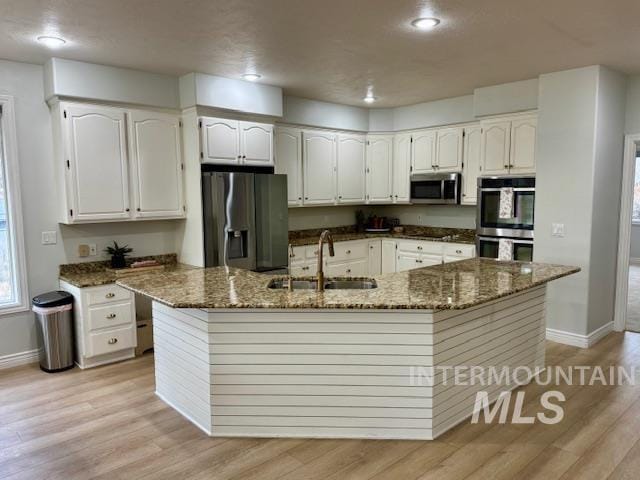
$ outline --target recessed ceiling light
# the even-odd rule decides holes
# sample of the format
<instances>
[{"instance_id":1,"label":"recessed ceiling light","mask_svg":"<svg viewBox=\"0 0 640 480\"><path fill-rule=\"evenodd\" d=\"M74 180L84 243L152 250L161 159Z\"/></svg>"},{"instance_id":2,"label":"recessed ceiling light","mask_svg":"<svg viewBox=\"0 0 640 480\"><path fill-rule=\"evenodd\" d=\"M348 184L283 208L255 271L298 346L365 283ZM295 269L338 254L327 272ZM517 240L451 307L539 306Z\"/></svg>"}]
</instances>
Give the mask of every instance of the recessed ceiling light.
<instances>
[{"instance_id":1,"label":"recessed ceiling light","mask_svg":"<svg viewBox=\"0 0 640 480\"><path fill-rule=\"evenodd\" d=\"M363 101L367 103L371 103L375 102L376 99L377 98L372 95L368 94L367 96L363 98Z\"/></svg>"},{"instance_id":2,"label":"recessed ceiling light","mask_svg":"<svg viewBox=\"0 0 640 480\"><path fill-rule=\"evenodd\" d=\"M243 79L247 80L248 81L256 81L260 79L261 77L261 75L253 73L242 74Z\"/></svg>"},{"instance_id":3,"label":"recessed ceiling light","mask_svg":"<svg viewBox=\"0 0 640 480\"><path fill-rule=\"evenodd\" d=\"M422 18L419 18L412 21L411 24L414 27L421 30L428 30L433 28L439 24L440 20L436 18L430 17L426 17Z\"/></svg>"},{"instance_id":4,"label":"recessed ceiling light","mask_svg":"<svg viewBox=\"0 0 640 480\"><path fill-rule=\"evenodd\" d=\"M38 42L39 42L50 48L58 48L64 45L67 42L63 38L52 36L41 36L37 37Z\"/></svg>"}]
</instances>

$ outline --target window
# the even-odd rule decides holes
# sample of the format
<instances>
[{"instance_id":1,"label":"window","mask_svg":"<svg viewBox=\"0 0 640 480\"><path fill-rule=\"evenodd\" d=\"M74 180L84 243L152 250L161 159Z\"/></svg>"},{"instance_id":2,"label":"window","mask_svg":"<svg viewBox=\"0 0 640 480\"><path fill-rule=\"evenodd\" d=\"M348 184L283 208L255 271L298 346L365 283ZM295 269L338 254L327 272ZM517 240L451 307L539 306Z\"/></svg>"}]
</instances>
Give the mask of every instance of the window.
<instances>
[{"instance_id":1,"label":"window","mask_svg":"<svg viewBox=\"0 0 640 480\"><path fill-rule=\"evenodd\" d=\"M635 163L634 195L633 202L632 219L632 223L640 225L640 156L637 156Z\"/></svg>"},{"instance_id":2,"label":"window","mask_svg":"<svg viewBox=\"0 0 640 480\"><path fill-rule=\"evenodd\" d=\"M0 314L21 311L28 308L26 281L19 184L15 122L13 97L0 95Z\"/></svg>"}]
</instances>

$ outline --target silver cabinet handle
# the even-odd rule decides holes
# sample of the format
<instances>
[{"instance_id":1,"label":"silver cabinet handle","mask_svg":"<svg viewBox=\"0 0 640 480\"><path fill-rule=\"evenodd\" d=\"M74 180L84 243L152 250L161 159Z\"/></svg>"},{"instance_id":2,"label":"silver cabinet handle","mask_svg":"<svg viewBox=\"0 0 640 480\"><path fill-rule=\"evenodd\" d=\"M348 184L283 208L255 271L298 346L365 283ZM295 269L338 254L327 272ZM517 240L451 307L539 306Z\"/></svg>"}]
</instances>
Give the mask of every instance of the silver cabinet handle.
<instances>
[{"instance_id":1,"label":"silver cabinet handle","mask_svg":"<svg viewBox=\"0 0 640 480\"><path fill-rule=\"evenodd\" d=\"M116 318L116 314L114 313L112 313L106 316L108 317L105 318L109 319L113 319Z\"/></svg>"},{"instance_id":2,"label":"silver cabinet handle","mask_svg":"<svg viewBox=\"0 0 640 480\"><path fill-rule=\"evenodd\" d=\"M419 250L422 250L424 248L421 246L417 246L418 251Z\"/></svg>"},{"instance_id":3,"label":"silver cabinet handle","mask_svg":"<svg viewBox=\"0 0 640 480\"><path fill-rule=\"evenodd\" d=\"M457 255L458 254L462 254L462 251L460 250L456 250Z\"/></svg>"},{"instance_id":4,"label":"silver cabinet handle","mask_svg":"<svg viewBox=\"0 0 640 480\"><path fill-rule=\"evenodd\" d=\"M118 339L116 338L112 338L108 340L108 344L112 345L117 343Z\"/></svg>"},{"instance_id":5,"label":"silver cabinet handle","mask_svg":"<svg viewBox=\"0 0 640 480\"><path fill-rule=\"evenodd\" d=\"M348 254L351 254L351 250L348 250L344 253Z\"/></svg>"},{"instance_id":6,"label":"silver cabinet handle","mask_svg":"<svg viewBox=\"0 0 640 480\"><path fill-rule=\"evenodd\" d=\"M347 273L351 273L351 269L347 269L346 272Z\"/></svg>"},{"instance_id":7,"label":"silver cabinet handle","mask_svg":"<svg viewBox=\"0 0 640 480\"><path fill-rule=\"evenodd\" d=\"M416 259L416 263L423 263L422 260Z\"/></svg>"},{"instance_id":8,"label":"silver cabinet handle","mask_svg":"<svg viewBox=\"0 0 640 480\"><path fill-rule=\"evenodd\" d=\"M105 295L105 298L111 298L115 297L115 294L112 292L110 292Z\"/></svg>"}]
</instances>

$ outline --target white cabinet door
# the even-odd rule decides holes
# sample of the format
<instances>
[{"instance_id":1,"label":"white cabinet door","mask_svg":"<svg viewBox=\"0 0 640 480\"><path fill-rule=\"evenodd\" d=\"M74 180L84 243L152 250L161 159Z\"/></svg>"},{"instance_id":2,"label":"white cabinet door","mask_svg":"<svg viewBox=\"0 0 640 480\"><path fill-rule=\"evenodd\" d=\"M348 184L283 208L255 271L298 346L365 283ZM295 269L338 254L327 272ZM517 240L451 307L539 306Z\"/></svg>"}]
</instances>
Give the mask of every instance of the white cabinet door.
<instances>
[{"instance_id":1,"label":"white cabinet door","mask_svg":"<svg viewBox=\"0 0 640 480\"><path fill-rule=\"evenodd\" d=\"M392 273L396 272L396 244L395 240L389 239L381 239L381 274Z\"/></svg>"},{"instance_id":2,"label":"white cabinet door","mask_svg":"<svg viewBox=\"0 0 640 480\"><path fill-rule=\"evenodd\" d=\"M535 173L536 167L535 154L536 156L536 142L537 120L536 115L524 118L512 120L511 127L510 169L510 173L516 174L529 173Z\"/></svg>"},{"instance_id":3,"label":"white cabinet door","mask_svg":"<svg viewBox=\"0 0 640 480\"><path fill-rule=\"evenodd\" d=\"M288 206L302 206L302 187L303 183L302 172L302 132L296 129L277 127L275 135L275 173L287 175L288 201Z\"/></svg>"},{"instance_id":4,"label":"white cabinet door","mask_svg":"<svg viewBox=\"0 0 640 480\"><path fill-rule=\"evenodd\" d=\"M125 113L121 109L88 105L66 105L62 106L66 120L66 150L68 157L67 167L71 178L67 185L72 191L69 196L72 200L69 216L71 222L84 221L104 221L130 218L129 193L125 123Z\"/></svg>"},{"instance_id":5,"label":"white cabinet door","mask_svg":"<svg viewBox=\"0 0 640 480\"><path fill-rule=\"evenodd\" d=\"M338 203L343 204L365 204L365 136L361 135L357 135L339 134L337 141L337 161L336 176Z\"/></svg>"},{"instance_id":6,"label":"white cabinet door","mask_svg":"<svg viewBox=\"0 0 640 480\"><path fill-rule=\"evenodd\" d=\"M368 137L368 141L366 158L367 164L367 203L392 203L393 138L391 135L373 135Z\"/></svg>"},{"instance_id":7,"label":"white cabinet door","mask_svg":"<svg viewBox=\"0 0 640 480\"><path fill-rule=\"evenodd\" d=\"M369 248L368 257L368 275L378 275L381 273L382 255L381 244L381 240L380 239L376 240L370 240L368 243L368 250Z\"/></svg>"},{"instance_id":8,"label":"white cabinet door","mask_svg":"<svg viewBox=\"0 0 640 480\"><path fill-rule=\"evenodd\" d=\"M201 155L203 163L222 164L240 164L241 158L239 140L239 121L223 119L203 117L199 119L201 132Z\"/></svg>"},{"instance_id":9,"label":"white cabinet door","mask_svg":"<svg viewBox=\"0 0 640 480\"><path fill-rule=\"evenodd\" d=\"M179 218L184 216L182 165L179 118L175 115L135 110L129 112L129 138L135 217L150 218Z\"/></svg>"},{"instance_id":10,"label":"white cabinet door","mask_svg":"<svg viewBox=\"0 0 640 480\"><path fill-rule=\"evenodd\" d=\"M394 136L393 165L393 203L410 203L410 185L411 151L411 134L399 134Z\"/></svg>"},{"instance_id":11,"label":"white cabinet door","mask_svg":"<svg viewBox=\"0 0 640 480\"><path fill-rule=\"evenodd\" d=\"M273 147L272 143L273 135L273 125L241 121L239 122L240 138L240 147L241 163L248 165L268 166L273 165Z\"/></svg>"},{"instance_id":12,"label":"white cabinet door","mask_svg":"<svg viewBox=\"0 0 640 480\"><path fill-rule=\"evenodd\" d=\"M463 128L459 127L447 128L438 130L437 134L436 151L436 159L435 163L438 172L459 172L462 170L463 148Z\"/></svg>"},{"instance_id":13,"label":"white cabinet door","mask_svg":"<svg viewBox=\"0 0 640 480\"><path fill-rule=\"evenodd\" d=\"M335 179L336 134L331 133L308 131L304 131L303 136L304 141L303 156L304 188L304 205L320 205L335 204Z\"/></svg>"},{"instance_id":14,"label":"white cabinet door","mask_svg":"<svg viewBox=\"0 0 640 480\"><path fill-rule=\"evenodd\" d=\"M461 203L467 205L477 205L477 180L481 172L480 168L481 152L481 126L465 127L464 144L464 158L462 176L462 196Z\"/></svg>"},{"instance_id":15,"label":"white cabinet door","mask_svg":"<svg viewBox=\"0 0 640 480\"><path fill-rule=\"evenodd\" d=\"M407 252L398 251L397 258L396 267L396 271L400 272L410 270L421 267L421 261L418 254L411 253Z\"/></svg>"},{"instance_id":16,"label":"white cabinet door","mask_svg":"<svg viewBox=\"0 0 640 480\"><path fill-rule=\"evenodd\" d=\"M299 264L289 266L289 275L294 276L310 276L316 274L316 264L313 262L307 262Z\"/></svg>"},{"instance_id":17,"label":"white cabinet door","mask_svg":"<svg viewBox=\"0 0 640 480\"><path fill-rule=\"evenodd\" d=\"M481 156L482 174L487 175L504 174L508 173L509 160L510 150L511 122L503 120L490 120L481 123L482 129Z\"/></svg>"},{"instance_id":18,"label":"white cabinet door","mask_svg":"<svg viewBox=\"0 0 640 480\"><path fill-rule=\"evenodd\" d=\"M412 155L412 173L427 173L435 171L436 153L436 140L437 134L436 130L426 130L428 131L413 132Z\"/></svg>"}]
</instances>

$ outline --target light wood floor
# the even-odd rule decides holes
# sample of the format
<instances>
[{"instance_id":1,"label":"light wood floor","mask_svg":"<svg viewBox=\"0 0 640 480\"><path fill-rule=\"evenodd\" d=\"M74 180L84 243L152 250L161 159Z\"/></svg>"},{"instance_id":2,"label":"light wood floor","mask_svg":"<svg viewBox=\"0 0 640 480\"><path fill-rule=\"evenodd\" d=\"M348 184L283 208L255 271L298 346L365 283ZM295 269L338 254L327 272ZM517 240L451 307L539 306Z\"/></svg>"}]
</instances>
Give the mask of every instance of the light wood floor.
<instances>
[{"instance_id":1,"label":"light wood floor","mask_svg":"<svg viewBox=\"0 0 640 480\"><path fill-rule=\"evenodd\" d=\"M539 397L547 389L561 390L566 396L564 421L556 425L472 424L465 422L435 441L260 439L211 439L154 396L153 357L147 356L132 361L84 371L78 369L55 375L44 374L34 365L0 371L0 478L57 479L243 479L401 480L422 479L640 479L640 386L526 386L525 414L540 412ZM640 333L614 334L608 336L588 351L548 342L546 362L550 365L623 365L628 367L640 365Z\"/></svg>"}]
</instances>

